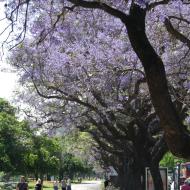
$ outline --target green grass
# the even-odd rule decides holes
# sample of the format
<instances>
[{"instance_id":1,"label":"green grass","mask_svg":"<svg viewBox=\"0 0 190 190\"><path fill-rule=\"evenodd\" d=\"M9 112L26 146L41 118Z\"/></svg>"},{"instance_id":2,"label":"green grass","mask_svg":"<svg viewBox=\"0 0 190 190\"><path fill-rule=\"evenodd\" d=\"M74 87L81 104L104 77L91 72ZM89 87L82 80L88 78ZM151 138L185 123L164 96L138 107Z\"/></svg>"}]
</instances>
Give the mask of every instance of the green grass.
<instances>
[{"instance_id":1,"label":"green grass","mask_svg":"<svg viewBox=\"0 0 190 190\"><path fill-rule=\"evenodd\" d=\"M53 188L53 182L49 181L44 181L43 184L43 190L52 190ZM34 190L34 189L36 182L37 181L29 181L28 186L29 184L29 190ZM104 190L104 186L102 182L101 186L101 190ZM73 182L71 183L76 183L77 185L77 182ZM84 179L83 183L85 181Z\"/></svg>"},{"instance_id":2,"label":"green grass","mask_svg":"<svg viewBox=\"0 0 190 190\"><path fill-rule=\"evenodd\" d=\"M53 183L49 181L44 181L43 184L43 190L52 190L53 188ZM29 190L34 190L34 187L36 183L35 181L31 181L27 184L29 185Z\"/></svg>"}]
</instances>

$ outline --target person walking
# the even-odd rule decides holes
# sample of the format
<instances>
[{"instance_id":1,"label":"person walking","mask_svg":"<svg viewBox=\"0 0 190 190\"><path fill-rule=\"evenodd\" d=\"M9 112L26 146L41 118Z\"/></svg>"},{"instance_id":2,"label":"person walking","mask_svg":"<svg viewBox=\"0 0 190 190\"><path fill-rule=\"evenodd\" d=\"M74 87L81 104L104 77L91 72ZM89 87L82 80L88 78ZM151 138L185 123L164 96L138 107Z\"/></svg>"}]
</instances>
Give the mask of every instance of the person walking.
<instances>
[{"instance_id":1,"label":"person walking","mask_svg":"<svg viewBox=\"0 0 190 190\"><path fill-rule=\"evenodd\" d=\"M56 179L53 183L53 188L54 190L58 190L59 188L59 181L57 180Z\"/></svg>"},{"instance_id":2,"label":"person walking","mask_svg":"<svg viewBox=\"0 0 190 190\"><path fill-rule=\"evenodd\" d=\"M61 182L61 186L62 190L66 190L66 186L67 186L65 177Z\"/></svg>"},{"instance_id":3,"label":"person walking","mask_svg":"<svg viewBox=\"0 0 190 190\"><path fill-rule=\"evenodd\" d=\"M68 178L67 183L67 190L71 190L71 180L72 179Z\"/></svg>"},{"instance_id":4,"label":"person walking","mask_svg":"<svg viewBox=\"0 0 190 190\"><path fill-rule=\"evenodd\" d=\"M35 186L35 190L42 190L42 188L41 179L38 179Z\"/></svg>"},{"instance_id":5,"label":"person walking","mask_svg":"<svg viewBox=\"0 0 190 190\"><path fill-rule=\"evenodd\" d=\"M25 180L25 177L23 176L20 177L20 182L17 184L16 189L17 190L28 190L28 184Z\"/></svg>"}]
</instances>

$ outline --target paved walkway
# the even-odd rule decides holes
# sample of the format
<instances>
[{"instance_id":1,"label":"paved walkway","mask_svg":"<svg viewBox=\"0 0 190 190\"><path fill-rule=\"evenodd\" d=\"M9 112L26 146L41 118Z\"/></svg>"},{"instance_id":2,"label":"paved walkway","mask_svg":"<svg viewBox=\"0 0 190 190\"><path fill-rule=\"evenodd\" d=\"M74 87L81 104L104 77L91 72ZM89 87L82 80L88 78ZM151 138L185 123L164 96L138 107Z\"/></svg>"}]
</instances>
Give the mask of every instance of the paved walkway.
<instances>
[{"instance_id":1,"label":"paved walkway","mask_svg":"<svg viewBox=\"0 0 190 190\"><path fill-rule=\"evenodd\" d=\"M101 182L99 181L90 181L86 182L82 182L81 184L72 184L72 190L101 190Z\"/></svg>"}]
</instances>

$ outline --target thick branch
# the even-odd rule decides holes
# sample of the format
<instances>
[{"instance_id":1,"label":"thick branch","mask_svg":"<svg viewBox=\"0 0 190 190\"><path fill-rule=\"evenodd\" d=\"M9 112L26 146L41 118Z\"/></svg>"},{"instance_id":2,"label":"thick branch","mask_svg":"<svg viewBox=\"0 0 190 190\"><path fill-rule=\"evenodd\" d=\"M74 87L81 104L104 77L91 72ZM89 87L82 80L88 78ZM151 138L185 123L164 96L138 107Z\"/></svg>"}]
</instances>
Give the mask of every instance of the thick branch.
<instances>
[{"instance_id":1,"label":"thick branch","mask_svg":"<svg viewBox=\"0 0 190 190\"><path fill-rule=\"evenodd\" d=\"M169 19L165 19L165 23L164 21L167 31L171 34L177 39L184 43L185 44L190 48L190 40L177 30L174 28L170 20Z\"/></svg>"},{"instance_id":2,"label":"thick branch","mask_svg":"<svg viewBox=\"0 0 190 190\"><path fill-rule=\"evenodd\" d=\"M183 124L179 116L173 103L172 102L168 87L164 65L161 59L155 51L149 41L146 35L145 28L145 22L146 10L142 9L137 5L133 5L135 6L131 7L130 14L128 20L126 24L130 41L133 48L136 53L141 61L146 73L146 77L153 104L156 111L160 119L161 125L163 128L165 135L165 139L169 148L173 154L180 157L189 158L190 156L189 148L190 146L190 137Z\"/></svg>"},{"instance_id":3,"label":"thick branch","mask_svg":"<svg viewBox=\"0 0 190 190\"><path fill-rule=\"evenodd\" d=\"M126 20L128 16L123 12L117 9L111 7L104 3L97 1L90 1L90 2L82 0L67 0L77 6L80 6L85 8L96 9L100 9L115 17L116 17L122 20L123 22L126 21Z\"/></svg>"},{"instance_id":4,"label":"thick branch","mask_svg":"<svg viewBox=\"0 0 190 190\"><path fill-rule=\"evenodd\" d=\"M112 148L108 142L108 144L104 141L106 140L101 140L101 139L96 133L92 132L89 133L93 136L93 138L98 144L98 145L106 151L115 155L121 155L122 154L122 150L119 151L118 146L117 148L113 147Z\"/></svg>"},{"instance_id":5,"label":"thick branch","mask_svg":"<svg viewBox=\"0 0 190 190\"><path fill-rule=\"evenodd\" d=\"M170 0L164 0L160 1L157 1L148 5L147 10L150 10L156 7L157 6L161 5L168 4Z\"/></svg>"},{"instance_id":6,"label":"thick branch","mask_svg":"<svg viewBox=\"0 0 190 190\"><path fill-rule=\"evenodd\" d=\"M67 93L56 87L52 86L47 86L45 87L49 90L51 89L56 91L60 93L60 95L46 95L41 92L40 91L35 82L32 77L33 84L35 88L37 93L38 93L38 95L44 98L51 99L59 99L64 100L62 99L78 103L79 104L89 108L92 110L97 112L97 109L92 105L88 103L83 101L76 97Z\"/></svg>"},{"instance_id":7,"label":"thick branch","mask_svg":"<svg viewBox=\"0 0 190 190\"><path fill-rule=\"evenodd\" d=\"M100 105L106 108L107 108L107 104L106 103L103 99L101 95L101 92L100 92L93 90L91 91L94 97L99 103Z\"/></svg>"},{"instance_id":8,"label":"thick branch","mask_svg":"<svg viewBox=\"0 0 190 190\"><path fill-rule=\"evenodd\" d=\"M151 153L152 157L152 162L155 163L159 163L159 161L163 158L164 154L168 151L167 143L166 145L164 138L162 137L161 136L160 141L159 139L153 148Z\"/></svg>"}]
</instances>

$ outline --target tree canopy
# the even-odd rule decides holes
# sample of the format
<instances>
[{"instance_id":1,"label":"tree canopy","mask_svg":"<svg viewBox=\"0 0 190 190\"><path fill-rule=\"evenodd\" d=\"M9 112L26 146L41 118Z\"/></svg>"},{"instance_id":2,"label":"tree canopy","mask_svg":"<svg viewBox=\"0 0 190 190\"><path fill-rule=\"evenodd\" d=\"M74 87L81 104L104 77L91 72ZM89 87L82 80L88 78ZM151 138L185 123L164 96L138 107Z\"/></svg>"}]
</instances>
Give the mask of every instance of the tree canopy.
<instances>
[{"instance_id":1,"label":"tree canopy","mask_svg":"<svg viewBox=\"0 0 190 190\"><path fill-rule=\"evenodd\" d=\"M57 69L61 74L63 69L69 71L66 73L73 73L68 79L65 74L64 84L67 83L64 87L77 93L77 82L72 82L78 77L75 72L81 73L83 71L98 67L102 68L99 78L104 75L105 64L103 68L101 64L107 62L107 67L113 67L112 71L125 70L128 65L134 71L140 67L140 70L144 69L146 82L147 82L153 104L156 112L160 119L161 125L164 131L165 139L172 153L182 157L188 158L190 141L189 134L182 120L179 115L179 111L173 101L169 86L170 82L170 78L166 77L172 67L182 85L186 86L186 93L189 93L189 80L186 76L190 73L187 65L189 53L189 41L187 29L189 25L189 3L181 0L174 1L170 0L156 1L92 1L76 0L58 1L49 1L44 4L43 1L9 1L6 5L6 17L10 20L10 25L17 28L16 45L24 42L28 47L27 52L33 56L32 61L42 63L38 66L32 64L29 70L23 69L26 71L24 77L28 78L28 74L33 76L30 78L34 81L39 78L39 69L43 69L43 76L50 79L42 81L52 91L51 96L43 93L38 88L38 94L47 98L54 98L54 92L63 94L69 101L75 99L72 94L57 88L52 84L52 80L57 82L57 86L64 83L57 78L53 77L53 72ZM88 89L87 81L97 84L99 80L92 80L92 71L86 75L86 86ZM46 69L42 67L44 63L44 59L49 59ZM27 61L23 59L22 63L23 67L28 66ZM32 42L24 41L27 34ZM89 68L88 62L95 63L92 68ZM94 95L101 101L99 94L95 91ZM77 66L77 60L86 65ZM121 68L119 63L124 63L126 67ZM183 62L185 73L180 69ZM78 98L77 103L86 104ZM34 19L30 19L32 14L36 15ZM136 62L143 65L138 67ZM54 47L51 49L46 51L48 47ZM53 66L50 73L49 66ZM75 88L68 84L75 84ZM20 21L24 19L24 23ZM37 56L40 52L41 56ZM37 87L38 83L34 86Z\"/></svg>"},{"instance_id":2,"label":"tree canopy","mask_svg":"<svg viewBox=\"0 0 190 190\"><path fill-rule=\"evenodd\" d=\"M2 45L9 45L12 50L9 59L10 63L16 67L20 75L20 81L27 91L20 95L22 101L26 102L33 106L32 112L25 111L30 118L37 122L36 126L41 127L53 128L64 127L64 132L77 128L90 133L96 142L95 148L97 159L101 159L105 166L114 165L120 176L121 189L142 189L144 167L150 166L156 188L161 189L160 176L158 172L158 163L168 148L175 155L186 158L190 157L189 148L190 144L189 129L189 60L189 3L181 0L146 1L142 0L126 1L106 1L69 0L61 1L36 1L31 0L14 2L10 0L6 5L6 16L16 34L11 40L12 30ZM32 19L30 15L35 15Z\"/></svg>"}]
</instances>

